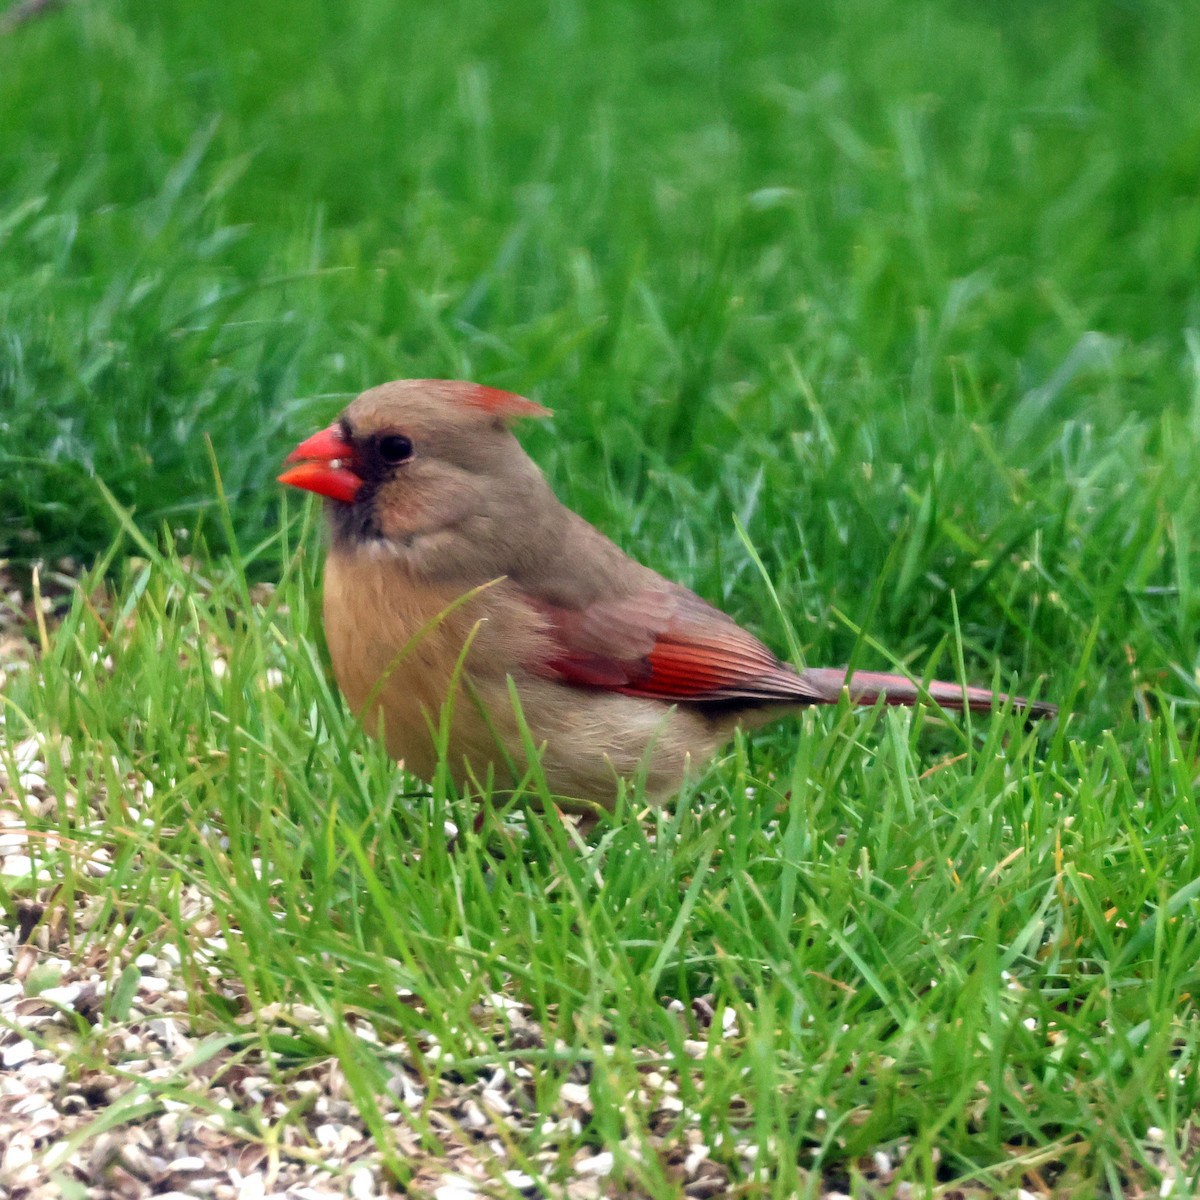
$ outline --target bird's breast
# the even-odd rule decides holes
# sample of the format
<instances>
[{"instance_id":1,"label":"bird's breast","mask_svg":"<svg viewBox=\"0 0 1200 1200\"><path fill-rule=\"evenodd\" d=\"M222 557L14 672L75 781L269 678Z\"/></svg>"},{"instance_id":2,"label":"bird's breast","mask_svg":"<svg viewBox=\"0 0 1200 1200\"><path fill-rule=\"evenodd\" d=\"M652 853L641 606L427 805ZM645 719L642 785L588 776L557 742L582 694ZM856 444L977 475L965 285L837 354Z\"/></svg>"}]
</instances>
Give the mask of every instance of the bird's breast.
<instances>
[{"instance_id":1,"label":"bird's breast","mask_svg":"<svg viewBox=\"0 0 1200 1200\"><path fill-rule=\"evenodd\" d=\"M415 578L400 561L376 555L333 551L326 562L324 605L325 631L335 675L348 704L371 734L382 732L388 751L428 779L436 762L430 730L452 694L455 701L455 741L473 741L476 706L454 683L468 676L482 685L502 684L507 673L521 675L517 665L537 660L544 637L542 618L517 598L506 580L491 581L476 589L453 583L432 583Z\"/></svg>"}]
</instances>

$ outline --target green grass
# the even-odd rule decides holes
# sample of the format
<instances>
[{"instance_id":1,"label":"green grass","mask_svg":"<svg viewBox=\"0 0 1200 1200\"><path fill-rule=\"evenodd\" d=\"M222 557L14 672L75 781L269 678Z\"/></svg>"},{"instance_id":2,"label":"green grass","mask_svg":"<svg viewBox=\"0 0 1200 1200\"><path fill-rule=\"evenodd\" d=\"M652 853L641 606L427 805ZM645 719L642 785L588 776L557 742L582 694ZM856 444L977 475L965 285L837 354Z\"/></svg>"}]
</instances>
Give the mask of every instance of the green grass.
<instances>
[{"instance_id":1,"label":"green grass","mask_svg":"<svg viewBox=\"0 0 1200 1200\"><path fill-rule=\"evenodd\" d=\"M906 1142L908 1178L1015 1187L1030 1167L1078 1196L1156 1176L1146 1130L1163 1129L1168 1158L1195 1174L1199 850L1196 846L1200 479L1199 27L1184 6L1161 3L753 5L600 3L323 6L319 3L75 4L0 41L0 555L102 561L113 591L99 608L70 597L36 671L7 673L4 738L71 739L56 792L104 787L106 824L89 831L67 809L31 818L70 839L46 855L66 894L97 892L136 942L196 943L179 896L196 887L230 934L219 965L255 1012L277 1000L363 1014L411 1045L433 1032L452 1059L486 1060L472 1004L498 989L523 999L562 1046L536 1083L546 1105L574 1062L592 1062L593 1146L636 1140L649 1117L625 1106L639 1051L678 1052L681 1024L660 1001L709 993L737 1012L740 1033L688 1076L706 1139L741 1121L778 1169L746 1194L778 1196L854 1176L862 1154ZM1049 731L1026 733L1016 721L828 713L741 744L668 813L606 825L580 850L551 817L532 817L522 840L497 816L447 855L442 819L472 824L452 796L422 794L353 729L324 675L315 605L317 539L271 482L284 453L364 385L403 375L467 376L534 396L556 410L553 425L522 434L564 499L640 556L815 663L854 661L1036 687L1075 712ZM300 1035L282 1056L264 1031L260 1049L281 1071L334 1052L365 1108L387 1070L368 1044ZM195 969L192 1021L215 1034L235 1028L228 1004ZM647 1196L677 1195L652 1157L618 1164ZM98 884L78 864L94 841L110 848L115 871ZM127 776L155 784L136 821L124 810ZM135 516L125 532L93 475ZM781 598L774 609L739 525Z\"/></svg>"}]
</instances>

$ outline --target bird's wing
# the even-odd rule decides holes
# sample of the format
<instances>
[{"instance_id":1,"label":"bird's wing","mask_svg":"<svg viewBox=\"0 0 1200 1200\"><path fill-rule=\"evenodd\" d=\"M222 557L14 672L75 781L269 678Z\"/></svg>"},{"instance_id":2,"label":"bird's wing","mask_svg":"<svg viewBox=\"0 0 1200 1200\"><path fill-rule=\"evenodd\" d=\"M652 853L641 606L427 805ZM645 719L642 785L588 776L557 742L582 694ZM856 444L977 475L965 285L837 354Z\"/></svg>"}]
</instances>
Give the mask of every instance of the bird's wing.
<instances>
[{"instance_id":1,"label":"bird's wing","mask_svg":"<svg viewBox=\"0 0 1200 1200\"><path fill-rule=\"evenodd\" d=\"M1028 718L1054 716L1055 705L934 679L921 684L900 675L857 671L850 675L844 668L808 668L799 672L779 660L765 645L726 615L682 587L667 585L620 597L596 601L581 609L539 604L547 622L550 652L537 667L542 673L570 684L608 689L630 695L673 702L698 703L741 701L747 703L836 704L845 692L855 704L911 705L927 698L946 708L985 712L1008 703Z\"/></svg>"},{"instance_id":2,"label":"bird's wing","mask_svg":"<svg viewBox=\"0 0 1200 1200\"><path fill-rule=\"evenodd\" d=\"M550 654L540 666L542 673L575 685L611 689L626 694L669 701L700 702L737 700L793 702L818 702L824 698L755 637L724 614L685 589L669 586L601 600L577 610L549 605L540 606L547 620Z\"/></svg>"}]
</instances>

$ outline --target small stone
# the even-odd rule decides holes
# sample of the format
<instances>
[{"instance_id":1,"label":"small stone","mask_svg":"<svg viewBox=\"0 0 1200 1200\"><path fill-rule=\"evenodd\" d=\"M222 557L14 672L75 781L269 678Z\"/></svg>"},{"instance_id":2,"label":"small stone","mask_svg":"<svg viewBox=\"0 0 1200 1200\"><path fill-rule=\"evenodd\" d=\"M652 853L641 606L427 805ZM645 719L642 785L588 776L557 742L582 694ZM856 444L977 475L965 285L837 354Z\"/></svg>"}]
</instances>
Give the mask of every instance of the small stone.
<instances>
[{"instance_id":1,"label":"small stone","mask_svg":"<svg viewBox=\"0 0 1200 1200\"><path fill-rule=\"evenodd\" d=\"M562 1084L559 1094L561 1101L581 1107L591 1108L590 1090L585 1086L567 1081Z\"/></svg>"},{"instance_id":2,"label":"small stone","mask_svg":"<svg viewBox=\"0 0 1200 1200\"><path fill-rule=\"evenodd\" d=\"M476 1188L467 1180L460 1177L446 1176L450 1181L443 1184L434 1190L434 1200L476 1200L479 1194Z\"/></svg>"},{"instance_id":3,"label":"small stone","mask_svg":"<svg viewBox=\"0 0 1200 1200\"><path fill-rule=\"evenodd\" d=\"M350 1189L352 1200L372 1200L376 1195L375 1181L370 1169L366 1167L361 1167L355 1170L351 1178Z\"/></svg>"},{"instance_id":4,"label":"small stone","mask_svg":"<svg viewBox=\"0 0 1200 1200\"><path fill-rule=\"evenodd\" d=\"M66 1076L66 1065L60 1062L45 1062L27 1065L22 1073L27 1080L41 1081L52 1087L57 1087Z\"/></svg>"},{"instance_id":5,"label":"small stone","mask_svg":"<svg viewBox=\"0 0 1200 1200\"><path fill-rule=\"evenodd\" d=\"M7 1068L17 1067L31 1059L36 1053L36 1046L26 1038L21 1040L5 1048L0 1057L0 1062Z\"/></svg>"},{"instance_id":6,"label":"small stone","mask_svg":"<svg viewBox=\"0 0 1200 1200\"><path fill-rule=\"evenodd\" d=\"M503 1117L511 1116L513 1112L513 1107L506 1097L499 1091L488 1087L481 1094L481 1101L488 1111Z\"/></svg>"},{"instance_id":7,"label":"small stone","mask_svg":"<svg viewBox=\"0 0 1200 1200\"><path fill-rule=\"evenodd\" d=\"M0 1169L6 1177L13 1175L32 1162L34 1153L34 1143L32 1138L25 1130L13 1134L0 1162Z\"/></svg>"},{"instance_id":8,"label":"small stone","mask_svg":"<svg viewBox=\"0 0 1200 1200\"><path fill-rule=\"evenodd\" d=\"M255 1172L243 1177L238 1185L237 1200L264 1200L265 1192L265 1183L263 1175L259 1172Z\"/></svg>"},{"instance_id":9,"label":"small stone","mask_svg":"<svg viewBox=\"0 0 1200 1200\"><path fill-rule=\"evenodd\" d=\"M468 1128L478 1131L486 1128L489 1123L486 1115L474 1100L468 1098L463 1107L463 1121Z\"/></svg>"},{"instance_id":10,"label":"small stone","mask_svg":"<svg viewBox=\"0 0 1200 1200\"><path fill-rule=\"evenodd\" d=\"M605 1151L592 1156L575 1162L575 1169L579 1174L600 1177L608 1176L612 1172L614 1165L614 1156L611 1152Z\"/></svg>"},{"instance_id":11,"label":"small stone","mask_svg":"<svg viewBox=\"0 0 1200 1200\"><path fill-rule=\"evenodd\" d=\"M63 1008L73 1008L74 1002L83 990L82 984L74 983L57 987L45 988L39 995L51 1003Z\"/></svg>"}]
</instances>

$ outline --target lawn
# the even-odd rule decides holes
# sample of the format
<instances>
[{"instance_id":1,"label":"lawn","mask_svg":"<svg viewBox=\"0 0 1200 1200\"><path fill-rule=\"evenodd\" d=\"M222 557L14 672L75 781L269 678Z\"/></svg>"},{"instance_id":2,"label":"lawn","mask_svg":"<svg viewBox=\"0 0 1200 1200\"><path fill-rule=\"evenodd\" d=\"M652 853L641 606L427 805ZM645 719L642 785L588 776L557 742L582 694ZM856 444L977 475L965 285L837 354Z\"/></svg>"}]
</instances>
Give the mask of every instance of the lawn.
<instances>
[{"instance_id":1,"label":"lawn","mask_svg":"<svg viewBox=\"0 0 1200 1200\"><path fill-rule=\"evenodd\" d=\"M995 6L969 0L719 3L387 3L77 0L0 28L0 1199L144 1195L508 1197L1186 1195L1200 1187L1200 803L1200 203L1200 27L1183 4L1105 0ZM403 775L355 725L329 681L319 620L320 509L273 483L283 455L366 385L401 376L467 377L535 397L556 416L520 434L562 498L647 563L692 587L799 662L891 668L1034 692L1063 706L1059 721L1026 730L1018 717L837 710L787 721L733 746L671 807L650 812L632 789L611 820L584 834L533 797L459 797Z\"/></svg>"}]
</instances>

